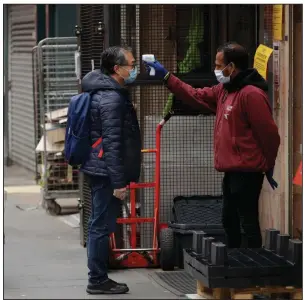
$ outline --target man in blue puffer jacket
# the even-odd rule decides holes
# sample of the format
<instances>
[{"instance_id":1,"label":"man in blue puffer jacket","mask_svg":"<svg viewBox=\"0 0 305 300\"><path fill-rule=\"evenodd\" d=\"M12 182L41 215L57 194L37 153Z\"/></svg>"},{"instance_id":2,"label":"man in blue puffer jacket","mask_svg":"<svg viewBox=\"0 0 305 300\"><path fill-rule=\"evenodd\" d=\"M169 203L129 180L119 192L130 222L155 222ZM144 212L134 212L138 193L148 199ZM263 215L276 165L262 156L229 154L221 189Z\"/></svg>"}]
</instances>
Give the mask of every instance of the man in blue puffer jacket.
<instances>
[{"instance_id":1,"label":"man in blue puffer jacket","mask_svg":"<svg viewBox=\"0 0 305 300\"><path fill-rule=\"evenodd\" d=\"M81 171L85 173L91 189L92 199L92 209L89 224L87 247L89 275L89 283L86 291L91 294L122 294L129 291L126 284L118 283L108 278L107 271L109 252L109 234L115 231L116 220L120 211L120 201L126 197L126 186L131 182L138 181L140 175L141 155L141 139L139 126L135 110L130 100L129 94L125 86L133 82L137 76L137 70L132 52L129 48L117 47L112 47L105 50L101 56L101 69L90 72L82 79L82 88L84 92L97 91L92 95L91 112L91 128L92 150L88 159L81 167Z\"/></svg>"}]
</instances>

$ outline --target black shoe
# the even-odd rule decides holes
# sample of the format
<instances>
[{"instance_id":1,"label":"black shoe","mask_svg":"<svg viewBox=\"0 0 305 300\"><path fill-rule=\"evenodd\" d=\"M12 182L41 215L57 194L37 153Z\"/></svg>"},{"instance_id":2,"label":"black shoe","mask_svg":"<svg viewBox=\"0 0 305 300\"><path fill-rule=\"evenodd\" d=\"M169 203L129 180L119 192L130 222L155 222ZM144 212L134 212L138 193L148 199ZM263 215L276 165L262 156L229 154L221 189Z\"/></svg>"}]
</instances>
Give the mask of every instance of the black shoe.
<instances>
[{"instance_id":1,"label":"black shoe","mask_svg":"<svg viewBox=\"0 0 305 300\"><path fill-rule=\"evenodd\" d=\"M124 283L120 283L113 280L109 278L108 280L114 282L112 283L119 285L128 287L126 286L128 285Z\"/></svg>"},{"instance_id":2,"label":"black shoe","mask_svg":"<svg viewBox=\"0 0 305 300\"><path fill-rule=\"evenodd\" d=\"M88 294L124 294L128 292L130 290L129 289L126 284L119 284L114 281L110 279L108 279L102 283L96 284L91 284L89 283L86 290Z\"/></svg>"}]
</instances>

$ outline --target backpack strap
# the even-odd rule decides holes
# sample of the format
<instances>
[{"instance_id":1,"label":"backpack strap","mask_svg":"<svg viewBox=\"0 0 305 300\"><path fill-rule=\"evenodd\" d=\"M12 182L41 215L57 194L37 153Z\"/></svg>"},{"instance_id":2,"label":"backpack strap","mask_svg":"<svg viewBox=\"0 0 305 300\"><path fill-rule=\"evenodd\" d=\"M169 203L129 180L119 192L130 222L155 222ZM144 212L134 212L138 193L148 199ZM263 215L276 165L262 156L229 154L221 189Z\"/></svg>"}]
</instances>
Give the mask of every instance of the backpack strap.
<instances>
[{"instance_id":1,"label":"backpack strap","mask_svg":"<svg viewBox=\"0 0 305 300\"><path fill-rule=\"evenodd\" d=\"M96 147L102 143L102 137L100 137L92 146L93 149L97 148ZM93 95L94 94L100 90L101 89L95 89L89 92L89 93L92 98ZM101 158L103 155L103 151L102 149L99 151L98 158Z\"/></svg>"},{"instance_id":2,"label":"backpack strap","mask_svg":"<svg viewBox=\"0 0 305 300\"><path fill-rule=\"evenodd\" d=\"M101 144L102 140L101 136L92 146L93 150L94 149L99 145Z\"/></svg>"},{"instance_id":3,"label":"backpack strap","mask_svg":"<svg viewBox=\"0 0 305 300\"><path fill-rule=\"evenodd\" d=\"M93 150L94 149L99 145L100 145L102 141L102 137L100 137L92 146ZM103 154L103 150L102 149L99 151L98 158L101 158Z\"/></svg>"}]
</instances>

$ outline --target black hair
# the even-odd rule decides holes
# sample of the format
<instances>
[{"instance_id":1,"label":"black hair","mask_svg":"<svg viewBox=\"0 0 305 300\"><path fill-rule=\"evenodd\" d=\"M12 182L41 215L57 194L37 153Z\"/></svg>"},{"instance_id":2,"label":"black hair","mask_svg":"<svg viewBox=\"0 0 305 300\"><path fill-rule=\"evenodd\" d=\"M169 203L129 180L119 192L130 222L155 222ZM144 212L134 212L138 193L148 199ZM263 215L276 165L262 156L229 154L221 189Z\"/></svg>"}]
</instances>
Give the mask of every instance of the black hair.
<instances>
[{"instance_id":1,"label":"black hair","mask_svg":"<svg viewBox=\"0 0 305 300\"><path fill-rule=\"evenodd\" d=\"M123 46L114 46L104 50L101 55L101 63L100 68L103 73L110 75L115 73L114 70L114 66L117 65L123 66L127 64L127 62L125 56L126 51L127 52L131 52L132 50L131 48Z\"/></svg>"},{"instance_id":2,"label":"black hair","mask_svg":"<svg viewBox=\"0 0 305 300\"><path fill-rule=\"evenodd\" d=\"M240 70L245 70L249 68L249 55L246 49L242 46L235 42L228 42L221 46L217 49L217 52L223 52L224 56L224 61L226 65L230 63L234 63L235 67Z\"/></svg>"}]
</instances>

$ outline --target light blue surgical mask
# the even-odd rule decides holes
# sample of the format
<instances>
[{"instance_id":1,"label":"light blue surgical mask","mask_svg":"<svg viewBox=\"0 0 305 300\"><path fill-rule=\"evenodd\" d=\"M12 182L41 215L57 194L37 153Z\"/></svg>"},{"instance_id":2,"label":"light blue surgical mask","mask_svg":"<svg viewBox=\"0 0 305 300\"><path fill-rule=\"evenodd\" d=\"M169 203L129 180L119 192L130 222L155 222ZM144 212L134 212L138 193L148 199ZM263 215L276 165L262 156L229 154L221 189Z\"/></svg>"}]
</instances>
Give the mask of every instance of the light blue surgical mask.
<instances>
[{"instance_id":1,"label":"light blue surgical mask","mask_svg":"<svg viewBox=\"0 0 305 300\"><path fill-rule=\"evenodd\" d=\"M216 78L218 81L219 82L223 84L229 83L231 79L230 76L231 76L233 72L233 70L229 76L224 76L223 72L229 65L229 64L222 70L214 70L214 71Z\"/></svg>"},{"instance_id":2,"label":"light blue surgical mask","mask_svg":"<svg viewBox=\"0 0 305 300\"><path fill-rule=\"evenodd\" d=\"M129 77L125 78L123 78L126 85L133 83L136 80L137 76L137 66L135 66L132 70L128 70L129 74ZM125 67L124 69L126 70Z\"/></svg>"}]
</instances>

